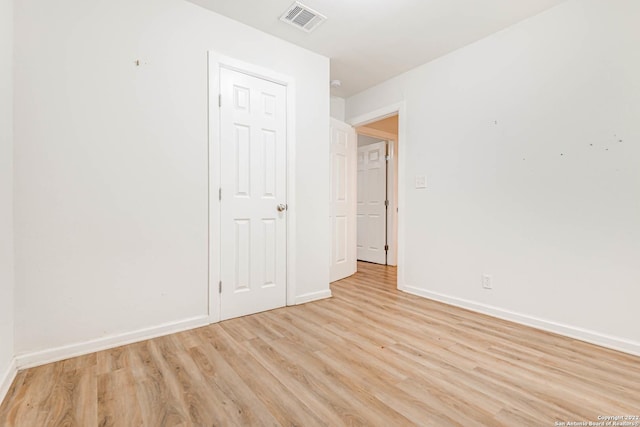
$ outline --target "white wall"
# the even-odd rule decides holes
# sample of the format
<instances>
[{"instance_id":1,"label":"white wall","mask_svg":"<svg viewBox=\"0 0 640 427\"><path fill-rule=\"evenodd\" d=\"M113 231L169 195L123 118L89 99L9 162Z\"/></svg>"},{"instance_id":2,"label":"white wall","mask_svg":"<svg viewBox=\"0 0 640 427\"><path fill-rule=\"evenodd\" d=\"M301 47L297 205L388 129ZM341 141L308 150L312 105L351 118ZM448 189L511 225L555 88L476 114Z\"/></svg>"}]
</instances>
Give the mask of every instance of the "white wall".
<instances>
[{"instance_id":1,"label":"white wall","mask_svg":"<svg viewBox=\"0 0 640 427\"><path fill-rule=\"evenodd\" d=\"M573 0L347 100L348 119L404 99L406 107L406 139L401 141L405 177L404 196L404 287L415 293L452 302L623 349L640 353L640 261L640 63L640 30L640 2L633 0ZM428 190L415 190L414 176L426 174ZM492 274L494 290L481 289L481 274Z\"/></svg>"},{"instance_id":2,"label":"white wall","mask_svg":"<svg viewBox=\"0 0 640 427\"><path fill-rule=\"evenodd\" d=\"M336 119L344 122L345 118L345 107L346 103L344 98L339 97L335 96L330 96L330 116Z\"/></svg>"},{"instance_id":3,"label":"white wall","mask_svg":"<svg viewBox=\"0 0 640 427\"><path fill-rule=\"evenodd\" d=\"M317 161L329 156L329 60L181 0L59 0L22 0L16 4L15 155L16 202L16 345L18 354L84 342L202 316L207 314L207 218L207 51L210 50L294 77L296 85L297 193L297 295L328 292L329 268L326 262L329 245L327 193L328 161Z\"/></svg>"},{"instance_id":4,"label":"white wall","mask_svg":"<svg viewBox=\"0 0 640 427\"><path fill-rule=\"evenodd\" d=\"M9 369L13 357L14 347L14 295L13 252L13 97L12 83L13 67L13 0L0 0L0 401L2 400L5 388L12 375Z\"/></svg>"}]
</instances>

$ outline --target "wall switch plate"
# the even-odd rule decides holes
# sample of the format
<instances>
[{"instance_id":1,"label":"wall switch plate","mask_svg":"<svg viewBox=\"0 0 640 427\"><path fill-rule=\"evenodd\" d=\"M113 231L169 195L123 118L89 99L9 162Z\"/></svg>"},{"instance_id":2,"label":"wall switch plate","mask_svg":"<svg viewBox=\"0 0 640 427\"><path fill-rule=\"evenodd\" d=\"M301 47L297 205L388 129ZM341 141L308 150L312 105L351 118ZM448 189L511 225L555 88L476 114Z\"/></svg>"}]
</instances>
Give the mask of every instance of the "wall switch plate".
<instances>
[{"instance_id":1,"label":"wall switch plate","mask_svg":"<svg viewBox=\"0 0 640 427\"><path fill-rule=\"evenodd\" d=\"M485 289L492 289L492 284L491 277L492 276L484 274L486 275L482 275L482 287Z\"/></svg>"},{"instance_id":2,"label":"wall switch plate","mask_svg":"<svg viewBox=\"0 0 640 427\"><path fill-rule=\"evenodd\" d=\"M426 187L426 177L422 175L419 175L415 177L415 188L418 189L425 189Z\"/></svg>"}]
</instances>

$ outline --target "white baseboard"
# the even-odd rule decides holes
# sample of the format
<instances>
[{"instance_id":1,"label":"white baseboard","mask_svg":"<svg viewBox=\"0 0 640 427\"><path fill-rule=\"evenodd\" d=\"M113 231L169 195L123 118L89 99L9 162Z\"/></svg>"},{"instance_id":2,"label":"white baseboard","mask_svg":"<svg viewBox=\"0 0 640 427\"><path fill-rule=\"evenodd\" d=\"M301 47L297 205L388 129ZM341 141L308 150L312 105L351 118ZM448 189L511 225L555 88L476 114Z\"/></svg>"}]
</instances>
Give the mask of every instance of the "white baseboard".
<instances>
[{"instance_id":1,"label":"white baseboard","mask_svg":"<svg viewBox=\"0 0 640 427\"><path fill-rule=\"evenodd\" d=\"M16 365L16 361L14 357L11 361L6 371L1 374L0 379L0 405L3 401L16 376L18 370Z\"/></svg>"},{"instance_id":2,"label":"white baseboard","mask_svg":"<svg viewBox=\"0 0 640 427\"><path fill-rule=\"evenodd\" d=\"M332 298L332 294L330 289L321 291L309 293L297 296L295 300L295 304L297 305L328 298Z\"/></svg>"},{"instance_id":3,"label":"white baseboard","mask_svg":"<svg viewBox=\"0 0 640 427\"><path fill-rule=\"evenodd\" d=\"M597 345L635 355L640 357L640 343L584 329L551 321L468 300L458 298L433 292L418 288L404 285L398 288L402 291L412 294L484 314L532 327L538 329L558 334Z\"/></svg>"},{"instance_id":4,"label":"white baseboard","mask_svg":"<svg viewBox=\"0 0 640 427\"><path fill-rule=\"evenodd\" d=\"M212 322L208 315L192 318L126 333L96 339L39 351L24 353L16 355L13 366L14 370L25 369L92 353L170 334L208 325ZM296 305L332 297L330 289L297 296L295 300Z\"/></svg>"},{"instance_id":5,"label":"white baseboard","mask_svg":"<svg viewBox=\"0 0 640 427\"><path fill-rule=\"evenodd\" d=\"M101 338L45 350L16 355L15 360L15 365L19 370L42 365L96 352L158 337L208 325L210 321L208 316L200 316L196 317L130 332Z\"/></svg>"}]
</instances>

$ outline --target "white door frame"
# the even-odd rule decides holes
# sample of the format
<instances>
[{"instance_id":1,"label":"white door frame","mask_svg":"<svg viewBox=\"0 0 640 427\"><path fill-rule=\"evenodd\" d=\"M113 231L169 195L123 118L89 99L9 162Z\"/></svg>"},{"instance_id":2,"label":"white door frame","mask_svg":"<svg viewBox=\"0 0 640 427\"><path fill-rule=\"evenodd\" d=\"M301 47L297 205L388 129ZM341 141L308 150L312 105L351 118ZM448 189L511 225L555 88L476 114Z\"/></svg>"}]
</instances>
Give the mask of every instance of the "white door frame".
<instances>
[{"instance_id":1,"label":"white door frame","mask_svg":"<svg viewBox=\"0 0 640 427\"><path fill-rule=\"evenodd\" d=\"M397 178L398 168L398 144L396 140L400 137L395 137L388 140L388 149L390 160L388 163L387 190L387 198L390 204L390 208L387 213L387 241L394 242L389 245L390 249L387 255L387 265L397 266L398 246L398 210L398 203L397 192L399 187Z\"/></svg>"},{"instance_id":2,"label":"white door frame","mask_svg":"<svg viewBox=\"0 0 640 427\"><path fill-rule=\"evenodd\" d=\"M399 114L398 142L395 143L403 147L396 151L398 159L398 183L397 187L398 191L398 207L397 218L398 222L397 249L397 288L402 290L405 286L404 277L404 265L405 218L404 220L406 190L405 189L406 178L405 173L405 155L409 141L407 141L406 134L406 106L405 101L386 106L355 117L347 122L356 128L397 114Z\"/></svg>"},{"instance_id":3,"label":"white door frame","mask_svg":"<svg viewBox=\"0 0 640 427\"><path fill-rule=\"evenodd\" d=\"M272 70L244 62L209 51L208 56L208 114L209 118L208 141L209 201L209 267L208 300L208 315L210 323L219 322L221 317L220 308L220 295L218 289L220 278L220 262L221 248L220 244L221 204L218 197L221 179L220 174L220 108L219 104L220 84L220 69L225 68L283 85L287 91L286 105L287 123L286 128L287 150L287 200L288 208L286 217L287 225L286 285L287 289L287 305L295 305L296 285L296 273L295 268L296 262L296 229L295 178L295 82L292 77L280 74Z\"/></svg>"}]
</instances>

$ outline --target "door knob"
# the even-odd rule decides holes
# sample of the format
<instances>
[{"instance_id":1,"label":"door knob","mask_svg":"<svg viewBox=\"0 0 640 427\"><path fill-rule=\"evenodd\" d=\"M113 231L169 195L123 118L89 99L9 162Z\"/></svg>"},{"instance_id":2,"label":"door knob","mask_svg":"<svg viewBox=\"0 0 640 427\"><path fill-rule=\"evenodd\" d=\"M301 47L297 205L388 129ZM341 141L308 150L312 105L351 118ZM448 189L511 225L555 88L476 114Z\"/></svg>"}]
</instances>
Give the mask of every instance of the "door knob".
<instances>
[{"instance_id":1,"label":"door knob","mask_svg":"<svg viewBox=\"0 0 640 427\"><path fill-rule=\"evenodd\" d=\"M277 206L277 210L278 212L282 212L286 210L287 210L287 205L285 204L280 204L278 205Z\"/></svg>"}]
</instances>

